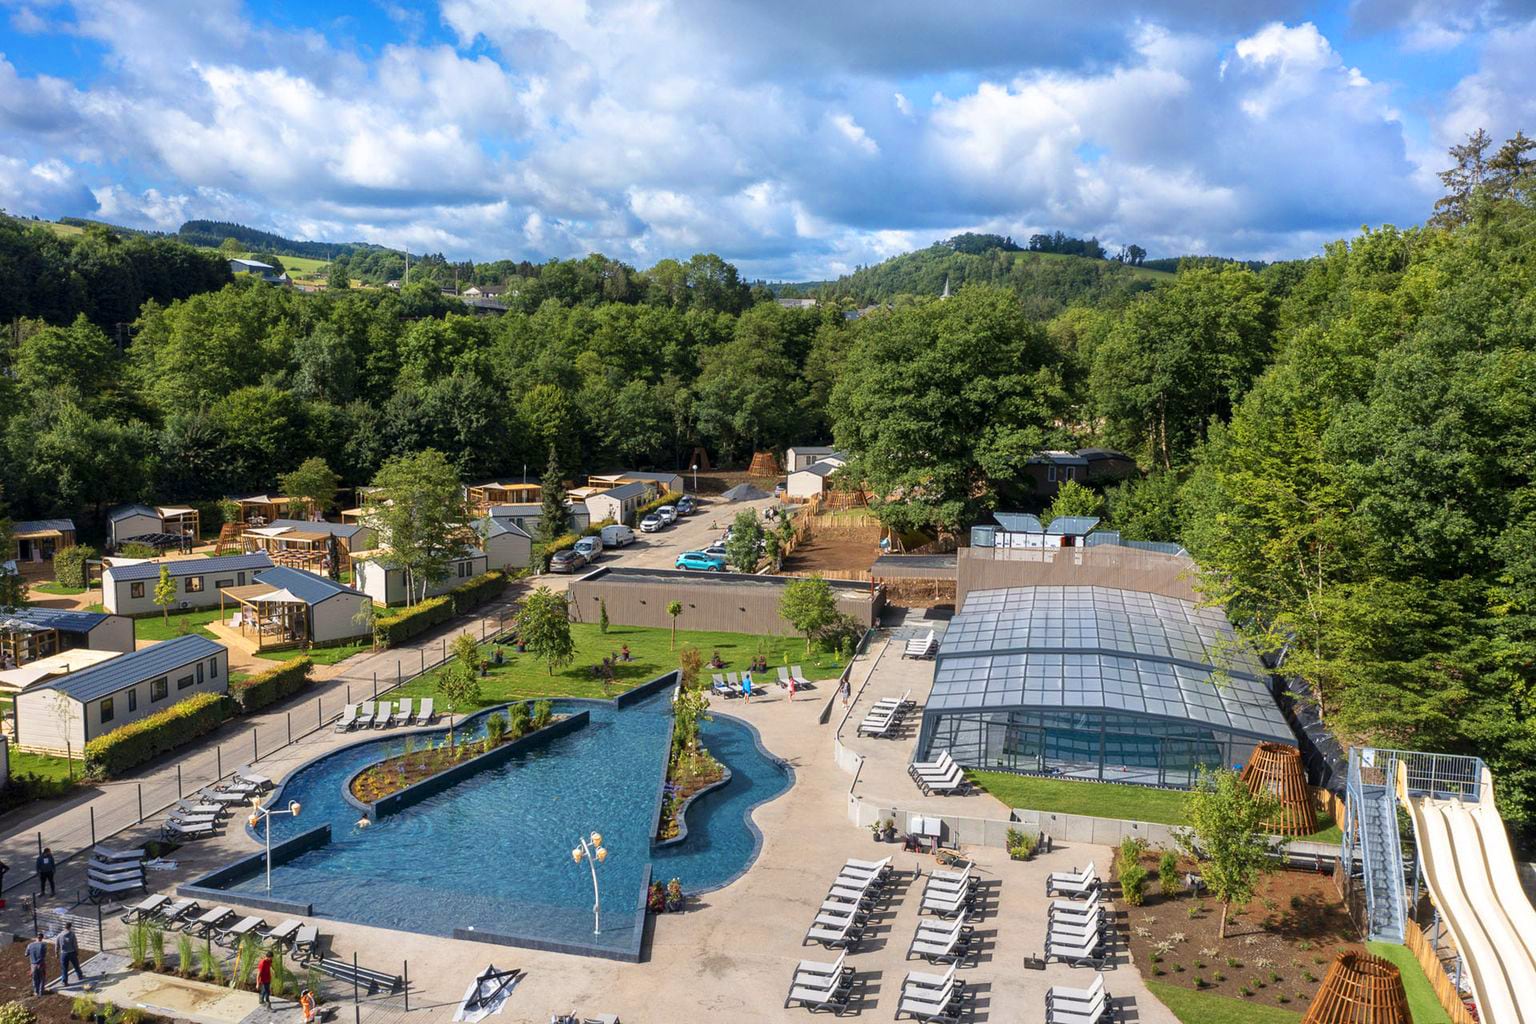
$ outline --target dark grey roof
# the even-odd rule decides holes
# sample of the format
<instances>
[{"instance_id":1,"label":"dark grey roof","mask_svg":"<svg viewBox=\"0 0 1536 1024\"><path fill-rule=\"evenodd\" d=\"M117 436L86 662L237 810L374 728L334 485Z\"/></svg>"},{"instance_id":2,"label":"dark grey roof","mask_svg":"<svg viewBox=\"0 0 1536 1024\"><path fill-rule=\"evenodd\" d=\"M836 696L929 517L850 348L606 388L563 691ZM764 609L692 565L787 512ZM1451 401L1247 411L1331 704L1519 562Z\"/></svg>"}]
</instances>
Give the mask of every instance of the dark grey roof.
<instances>
[{"instance_id":1,"label":"dark grey roof","mask_svg":"<svg viewBox=\"0 0 1536 1024\"><path fill-rule=\"evenodd\" d=\"M1129 455L1118 450L1096 447L1078 449L1075 454L1086 461L1121 460L1134 463L1134 459Z\"/></svg>"},{"instance_id":2,"label":"dark grey roof","mask_svg":"<svg viewBox=\"0 0 1536 1024\"><path fill-rule=\"evenodd\" d=\"M39 533L54 530L62 532L75 532L75 526L72 519L47 519L32 521L15 521L12 525L14 533L18 534L33 533Z\"/></svg>"},{"instance_id":3,"label":"dark grey roof","mask_svg":"<svg viewBox=\"0 0 1536 1024\"><path fill-rule=\"evenodd\" d=\"M994 517L1003 530L1010 533L1020 533L1041 534L1045 533L1045 528L1039 519L1034 515L1022 513L995 512Z\"/></svg>"},{"instance_id":4,"label":"dark grey roof","mask_svg":"<svg viewBox=\"0 0 1536 1024\"><path fill-rule=\"evenodd\" d=\"M222 646L199 634L188 634L128 653L60 678L48 686L83 702L110 695L140 682L158 677L224 651Z\"/></svg>"},{"instance_id":5,"label":"dark grey roof","mask_svg":"<svg viewBox=\"0 0 1536 1024\"><path fill-rule=\"evenodd\" d=\"M339 594L348 594L360 597L366 596L361 592L325 577L302 570L286 567L277 567L257 574L254 581L289 591L310 605L318 604Z\"/></svg>"},{"instance_id":6,"label":"dark grey roof","mask_svg":"<svg viewBox=\"0 0 1536 1024\"><path fill-rule=\"evenodd\" d=\"M633 481L644 481L657 482L670 481L681 476L680 472L647 472L625 471L621 474Z\"/></svg>"},{"instance_id":7,"label":"dark grey roof","mask_svg":"<svg viewBox=\"0 0 1536 1024\"><path fill-rule=\"evenodd\" d=\"M1053 536L1081 536L1090 533L1101 520L1096 517L1070 516L1058 516L1046 528L1046 533Z\"/></svg>"},{"instance_id":8,"label":"dark grey roof","mask_svg":"<svg viewBox=\"0 0 1536 1024\"><path fill-rule=\"evenodd\" d=\"M1027 587L972 592L944 635L927 708L931 711L1029 709L1121 712L1197 722L1261 738L1292 741L1291 732L1272 697L1263 665L1238 641L1221 611L1165 596L1101 587Z\"/></svg>"},{"instance_id":9,"label":"dark grey roof","mask_svg":"<svg viewBox=\"0 0 1536 1024\"><path fill-rule=\"evenodd\" d=\"M642 495L650 489L650 484L640 481L627 483L592 496L593 497L609 497L619 500Z\"/></svg>"},{"instance_id":10,"label":"dark grey roof","mask_svg":"<svg viewBox=\"0 0 1536 1024\"><path fill-rule=\"evenodd\" d=\"M152 517L157 519L161 518L159 514L155 509L143 504L133 503L119 506L111 510L108 514L109 521L114 521L136 515L143 515Z\"/></svg>"},{"instance_id":11,"label":"dark grey roof","mask_svg":"<svg viewBox=\"0 0 1536 1024\"><path fill-rule=\"evenodd\" d=\"M906 576L917 578L955 579L957 574L957 555L952 554L894 554L882 555L875 560L869 574L875 577L899 577Z\"/></svg>"},{"instance_id":12,"label":"dark grey roof","mask_svg":"<svg viewBox=\"0 0 1536 1024\"><path fill-rule=\"evenodd\" d=\"M493 514L475 521L473 525L478 530L483 531L488 538L509 534L523 537L532 540L531 536L516 523L513 519L502 517Z\"/></svg>"},{"instance_id":13,"label":"dark grey roof","mask_svg":"<svg viewBox=\"0 0 1536 1024\"><path fill-rule=\"evenodd\" d=\"M1067 451L1048 451L1039 452L1027 461L1032 464L1050 464L1074 466L1086 465L1087 459L1073 452Z\"/></svg>"},{"instance_id":14,"label":"dark grey roof","mask_svg":"<svg viewBox=\"0 0 1536 1024\"><path fill-rule=\"evenodd\" d=\"M358 532L368 528L362 523L335 523L331 522L289 519L273 519L266 528L282 527L329 534L344 539L349 539L355 536Z\"/></svg>"},{"instance_id":15,"label":"dark grey roof","mask_svg":"<svg viewBox=\"0 0 1536 1024\"><path fill-rule=\"evenodd\" d=\"M832 454L837 451L834 447L826 446L797 446L792 446L790 450L798 454L815 455L825 455Z\"/></svg>"},{"instance_id":16,"label":"dark grey roof","mask_svg":"<svg viewBox=\"0 0 1536 1024\"><path fill-rule=\"evenodd\" d=\"M16 620L42 628L49 628L68 633L85 633L110 618L106 613L46 607L23 607L0 614L0 623L7 619Z\"/></svg>"},{"instance_id":17,"label":"dark grey roof","mask_svg":"<svg viewBox=\"0 0 1536 1024\"><path fill-rule=\"evenodd\" d=\"M204 558L191 558L166 561L154 561L111 567L107 570L117 582L159 579L161 566L165 567L172 578L229 572L272 569L274 564L270 556L263 552Z\"/></svg>"},{"instance_id":18,"label":"dark grey roof","mask_svg":"<svg viewBox=\"0 0 1536 1024\"><path fill-rule=\"evenodd\" d=\"M820 461L795 471L797 473L810 473L825 478L843 467L840 465L827 461Z\"/></svg>"},{"instance_id":19,"label":"dark grey roof","mask_svg":"<svg viewBox=\"0 0 1536 1024\"><path fill-rule=\"evenodd\" d=\"M521 503L517 504L506 504L490 506L489 513L490 517L516 517L537 516L542 514L542 505L535 503Z\"/></svg>"}]
</instances>

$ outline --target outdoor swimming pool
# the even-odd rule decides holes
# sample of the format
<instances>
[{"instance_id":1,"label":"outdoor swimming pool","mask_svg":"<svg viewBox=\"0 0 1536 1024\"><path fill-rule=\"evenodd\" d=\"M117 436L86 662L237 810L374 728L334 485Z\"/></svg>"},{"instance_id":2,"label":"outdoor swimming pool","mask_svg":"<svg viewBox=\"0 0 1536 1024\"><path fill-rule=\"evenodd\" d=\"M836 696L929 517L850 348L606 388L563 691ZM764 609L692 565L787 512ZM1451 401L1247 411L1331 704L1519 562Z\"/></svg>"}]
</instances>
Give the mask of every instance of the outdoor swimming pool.
<instances>
[{"instance_id":1,"label":"outdoor swimming pool","mask_svg":"<svg viewBox=\"0 0 1536 1024\"><path fill-rule=\"evenodd\" d=\"M681 843L652 852L654 817L670 724L669 689L620 709L603 702L556 701L555 713L590 712L589 724L361 829L358 809L342 797L342 787L358 769L404 750L404 737L381 738L331 754L292 775L276 799L302 802L301 818L272 818L274 843L328 823L332 842L273 868L272 896L312 904L316 915L415 932L448 935L461 928L548 944L587 945L616 952L639 948L635 916L648 863L660 882L677 876L689 892L725 885L749 866L759 847L749 808L783 793L791 783L791 769L762 751L751 728L738 720L718 715L702 726L705 743L734 773L730 783L697 799L687 813L688 835ZM573 864L569 851L592 829L603 833L609 856L598 868L604 909L602 935L593 935L591 879L586 865ZM265 878L260 872L227 886L231 891L265 895ZM468 735L483 735L483 718Z\"/></svg>"}]
</instances>

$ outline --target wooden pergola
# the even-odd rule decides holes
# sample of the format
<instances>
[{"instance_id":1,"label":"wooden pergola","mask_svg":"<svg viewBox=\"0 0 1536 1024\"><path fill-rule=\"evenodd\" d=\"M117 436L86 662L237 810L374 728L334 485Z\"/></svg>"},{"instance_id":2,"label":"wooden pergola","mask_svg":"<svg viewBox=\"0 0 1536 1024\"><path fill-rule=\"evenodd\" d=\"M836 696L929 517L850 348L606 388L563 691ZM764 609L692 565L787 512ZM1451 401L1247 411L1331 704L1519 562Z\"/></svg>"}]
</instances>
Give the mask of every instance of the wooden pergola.
<instances>
[{"instance_id":1,"label":"wooden pergola","mask_svg":"<svg viewBox=\"0 0 1536 1024\"><path fill-rule=\"evenodd\" d=\"M256 651L282 649L308 645L309 641L308 604L287 590L258 583L244 586L226 587L220 590L220 622L225 623L225 600L233 600L239 608L237 619L228 621L229 628L237 629L241 638L253 643Z\"/></svg>"},{"instance_id":2,"label":"wooden pergola","mask_svg":"<svg viewBox=\"0 0 1536 1024\"><path fill-rule=\"evenodd\" d=\"M1241 779L1250 791L1256 794L1267 793L1277 801L1278 809L1273 820L1266 822L1266 826L1277 835L1309 836L1317 831L1317 815L1299 749L1287 744L1263 742L1256 745L1241 773Z\"/></svg>"},{"instance_id":3,"label":"wooden pergola","mask_svg":"<svg viewBox=\"0 0 1536 1024\"><path fill-rule=\"evenodd\" d=\"M308 569L323 565L331 537L328 533L295 528L274 534L266 533L262 527L245 530L242 536L242 542L247 552L266 551L276 564Z\"/></svg>"},{"instance_id":4,"label":"wooden pergola","mask_svg":"<svg viewBox=\"0 0 1536 1024\"><path fill-rule=\"evenodd\" d=\"M469 504L481 510L495 505L536 503L540 501L541 485L537 483L491 482L467 487L466 498Z\"/></svg>"},{"instance_id":5,"label":"wooden pergola","mask_svg":"<svg viewBox=\"0 0 1536 1024\"><path fill-rule=\"evenodd\" d=\"M56 653L63 649L58 631L52 628L8 618L0 612L0 668L14 668Z\"/></svg>"},{"instance_id":6,"label":"wooden pergola","mask_svg":"<svg viewBox=\"0 0 1536 1024\"><path fill-rule=\"evenodd\" d=\"M290 512L295 503L302 503L302 499L296 499L284 496L262 494L248 497L235 499L240 508L240 516L243 521L249 523L266 523L278 518L282 518Z\"/></svg>"},{"instance_id":7,"label":"wooden pergola","mask_svg":"<svg viewBox=\"0 0 1536 1024\"><path fill-rule=\"evenodd\" d=\"M188 537L195 542L200 539L201 533L200 514L198 510L189 506L163 506L156 509L162 521L162 532Z\"/></svg>"}]
</instances>

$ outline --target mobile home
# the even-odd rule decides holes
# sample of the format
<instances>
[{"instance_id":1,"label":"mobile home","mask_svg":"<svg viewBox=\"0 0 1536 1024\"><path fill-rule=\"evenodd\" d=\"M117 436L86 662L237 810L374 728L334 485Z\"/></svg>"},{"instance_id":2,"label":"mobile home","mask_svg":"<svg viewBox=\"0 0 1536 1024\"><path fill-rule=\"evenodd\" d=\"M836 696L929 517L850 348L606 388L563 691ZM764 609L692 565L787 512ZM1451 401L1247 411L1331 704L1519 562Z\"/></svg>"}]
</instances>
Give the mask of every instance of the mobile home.
<instances>
[{"instance_id":1,"label":"mobile home","mask_svg":"<svg viewBox=\"0 0 1536 1024\"><path fill-rule=\"evenodd\" d=\"M273 560L264 552L253 553L210 558L193 558L159 561L154 560L111 565L104 569L102 577L103 605L109 612L137 617L160 613L162 608L153 602L162 566L166 569L176 590L176 600L170 607L171 611L218 607L220 589L232 586L245 586L253 581L256 573L275 567Z\"/></svg>"}]
</instances>

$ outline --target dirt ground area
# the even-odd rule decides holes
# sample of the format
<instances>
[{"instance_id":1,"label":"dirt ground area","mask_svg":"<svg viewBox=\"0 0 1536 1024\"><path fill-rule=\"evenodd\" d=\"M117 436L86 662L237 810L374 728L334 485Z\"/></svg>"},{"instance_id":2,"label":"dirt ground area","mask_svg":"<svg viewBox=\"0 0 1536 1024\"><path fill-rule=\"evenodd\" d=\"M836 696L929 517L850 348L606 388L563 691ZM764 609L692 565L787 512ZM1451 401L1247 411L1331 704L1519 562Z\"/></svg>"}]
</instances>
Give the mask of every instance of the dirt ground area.
<instances>
[{"instance_id":1,"label":"dirt ground area","mask_svg":"<svg viewBox=\"0 0 1536 1024\"><path fill-rule=\"evenodd\" d=\"M29 964L25 955L26 941L17 941L0 946L0 1003L19 1001L35 1014L39 1024L64 1024L70 1020L71 1000L69 996L50 994L38 999L32 995ZM50 984L57 983L60 968L56 947L50 942L47 964L47 978ZM83 948L79 951L82 964L94 954Z\"/></svg>"},{"instance_id":2,"label":"dirt ground area","mask_svg":"<svg viewBox=\"0 0 1536 1024\"><path fill-rule=\"evenodd\" d=\"M1141 907L1125 907L1128 939L1134 960L1143 975L1171 984L1305 1013L1332 961L1340 951L1362 949L1354 926L1328 875L1284 869L1260 882L1254 900L1245 908L1234 907L1228 920L1226 940L1219 939L1221 903L1207 896L1149 894ZM1156 889L1156 855L1151 853L1143 861L1153 876L1149 888ZM1180 877L1194 869L1193 864L1180 864Z\"/></svg>"},{"instance_id":3,"label":"dirt ground area","mask_svg":"<svg viewBox=\"0 0 1536 1024\"><path fill-rule=\"evenodd\" d=\"M830 534L814 534L794 551L782 564L785 572L868 572L880 552L877 543L878 531L870 530L867 537Z\"/></svg>"}]
</instances>

